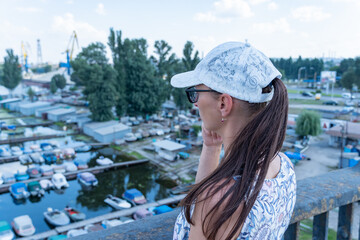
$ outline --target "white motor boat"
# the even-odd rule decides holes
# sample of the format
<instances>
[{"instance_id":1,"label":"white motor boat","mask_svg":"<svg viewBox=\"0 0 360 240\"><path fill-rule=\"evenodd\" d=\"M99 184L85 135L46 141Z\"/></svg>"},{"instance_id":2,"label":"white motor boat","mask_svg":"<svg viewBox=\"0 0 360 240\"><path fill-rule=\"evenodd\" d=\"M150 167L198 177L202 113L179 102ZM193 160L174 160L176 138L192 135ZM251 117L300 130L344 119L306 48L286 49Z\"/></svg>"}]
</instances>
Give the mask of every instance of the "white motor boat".
<instances>
[{"instance_id":1,"label":"white motor boat","mask_svg":"<svg viewBox=\"0 0 360 240\"><path fill-rule=\"evenodd\" d=\"M56 209L48 208L46 212L43 213L43 214L45 218L51 225L56 226L61 226L66 225L70 223L70 218L62 211L60 211Z\"/></svg>"},{"instance_id":2,"label":"white motor boat","mask_svg":"<svg viewBox=\"0 0 360 240\"><path fill-rule=\"evenodd\" d=\"M105 200L103 201L112 207L117 210L124 209L132 208L131 207L132 205L127 201L123 199L113 196L109 194Z\"/></svg>"},{"instance_id":3,"label":"white motor boat","mask_svg":"<svg viewBox=\"0 0 360 240\"><path fill-rule=\"evenodd\" d=\"M73 172L78 170L77 166L72 162L64 162L64 164L63 164L65 167L66 172Z\"/></svg>"},{"instance_id":4,"label":"white motor boat","mask_svg":"<svg viewBox=\"0 0 360 240\"><path fill-rule=\"evenodd\" d=\"M108 158L106 158L102 156L100 156L96 161L98 165L105 166L114 164L113 163L113 161Z\"/></svg>"},{"instance_id":5,"label":"white motor boat","mask_svg":"<svg viewBox=\"0 0 360 240\"><path fill-rule=\"evenodd\" d=\"M53 188L54 186L54 185L51 181L47 179L44 179L39 181L40 185L42 188L43 189L45 190L49 190Z\"/></svg>"},{"instance_id":6,"label":"white motor boat","mask_svg":"<svg viewBox=\"0 0 360 240\"><path fill-rule=\"evenodd\" d=\"M56 189L66 188L70 186L69 185L64 175L60 173L57 173L52 176L51 181Z\"/></svg>"},{"instance_id":7,"label":"white motor boat","mask_svg":"<svg viewBox=\"0 0 360 240\"><path fill-rule=\"evenodd\" d=\"M12 226L16 234L17 234L20 236L30 236L34 234L35 232L36 231L31 219L28 215L23 215L13 219Z\"/></svg>"},{"instance_id":8,"label":"white motor boat","mask_svg":"<svg viewBox=\"0 0 360 240\"><path fill-rule=\"evenodd\" d=\"M23 152L20 148L20 147L17 146L13 146L12 148L11 146L11 152L13 156L20 156L24 153Z\"/></svg>"}]
</instances>

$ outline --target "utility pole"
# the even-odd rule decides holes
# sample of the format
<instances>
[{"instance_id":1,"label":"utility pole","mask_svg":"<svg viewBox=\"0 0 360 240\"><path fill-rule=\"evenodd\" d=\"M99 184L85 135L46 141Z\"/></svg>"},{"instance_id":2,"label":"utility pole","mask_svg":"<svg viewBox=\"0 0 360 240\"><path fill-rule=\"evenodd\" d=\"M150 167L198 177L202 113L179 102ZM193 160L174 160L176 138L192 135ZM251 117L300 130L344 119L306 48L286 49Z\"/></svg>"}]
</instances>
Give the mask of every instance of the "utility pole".
<instances>
[{"instance_id":1,"label":"utility pole","mask_svg":"<svg viewBox=\"0 0 360 240\"><path fill-rule=\"evenodd\" d=\"M37 64L39 68L42 64L42 54L40 42L40 39L37 39Z\"/></svg>"}]
</instances>

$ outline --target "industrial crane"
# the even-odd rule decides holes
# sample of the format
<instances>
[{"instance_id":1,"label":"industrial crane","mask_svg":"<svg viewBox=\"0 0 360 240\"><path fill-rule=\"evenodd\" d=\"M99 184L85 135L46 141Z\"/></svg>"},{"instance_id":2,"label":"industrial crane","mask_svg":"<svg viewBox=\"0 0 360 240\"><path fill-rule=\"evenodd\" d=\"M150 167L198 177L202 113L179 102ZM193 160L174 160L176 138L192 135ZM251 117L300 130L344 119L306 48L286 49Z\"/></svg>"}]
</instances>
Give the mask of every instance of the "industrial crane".
<instances>
[{"instance_id":1,"label":"industrial crane","mask_svg":"<svg viewBox=\"0 0 360 240\"><path fill-rule=\"evenodd\" d=\"M69 42L66 50L65 50L67 61L68 62L64 63L60 62L59 66L62 67L66 67L68 75L70 75L70 69L71 67L70 62L72 59L72 54L73 56L75 41L77 45L77 48L79 48L78 40L77 35L75 31L74 30L72 34L71 34Z\"/></svg>"},{"instance_id":2,"label":"industrial crane","mask_svg":"<svg viewBox=\"0 0 360 240\"><path fill-rule=\"evenodd\" d=\"M28 42L24 43L22 40L21 44L21 48L22 56L21 54L22 60L22 65L23 69L27 74L28 72L29 67L28 62L28 51L30 51L30 46Z\"/></svg>"}]
</instances>

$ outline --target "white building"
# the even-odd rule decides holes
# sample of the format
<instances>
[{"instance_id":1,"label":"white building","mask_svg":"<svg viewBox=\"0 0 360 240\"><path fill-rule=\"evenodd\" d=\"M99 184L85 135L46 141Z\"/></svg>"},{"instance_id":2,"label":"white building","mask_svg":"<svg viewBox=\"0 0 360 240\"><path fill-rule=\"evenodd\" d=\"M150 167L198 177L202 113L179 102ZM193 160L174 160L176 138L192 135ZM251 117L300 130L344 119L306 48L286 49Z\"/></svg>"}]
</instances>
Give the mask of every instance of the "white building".
<instances>
[{"instance_id":1,"label":"white building","mask_svg":"<svg viewBox=\"0 0 360 240\"><path fill-rule=\"evenodd\" d=\"M50 102L46 102L38 101L36 102L20 104L19 107L19 109L21 113L21 114L29 116L30 115L34 115L36 110L42 108L50 106L51 104Z\"/></svg>"},{"instance_id":2,"label":"white building","mask_svg":"<svg viewBox=\"0 0 360 240\"><path fill-rule=\"evenodd\" d=\"M176 160L178 157L177 153L178 153L179 150L186 148L186 146L182 144L177 143L172 141L166 140L162 140L164 141L158 141L153 143L154 147L155 145L155 150L159 155L161 157L167 160L172 161Z\"/></svg>"},{"instance_id":3,"label":"white building","mask_svg":"<svg viewBox=\"0 0 360 240\"><path fill-rule=\"evenodd\" d=\"M92 137L96 140L100 142L106 143L110 143L113 142L118 139L122 139L125 135L126 133L130 133L131 132L131 128L129 126L122 124L117 121L110 121L106 122L95 122L87 123L85 124L83 129L84 133Z\"/></svg>"}]
</instances>

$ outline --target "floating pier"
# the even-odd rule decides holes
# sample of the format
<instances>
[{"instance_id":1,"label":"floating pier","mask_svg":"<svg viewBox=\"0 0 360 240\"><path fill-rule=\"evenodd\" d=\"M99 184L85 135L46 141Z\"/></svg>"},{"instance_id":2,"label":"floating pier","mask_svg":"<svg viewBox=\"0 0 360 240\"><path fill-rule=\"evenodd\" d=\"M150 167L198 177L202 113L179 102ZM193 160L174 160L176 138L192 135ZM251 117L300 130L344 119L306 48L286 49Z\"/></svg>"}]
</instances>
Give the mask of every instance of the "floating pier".
<instances>
[{"instance_id":1,"label":"floating pier","mask_svg":"<svg viewBox=\"0 0 360 240\"><path fill-rule=\"evenodd\" d=\"M141 205L136 206L129 209L121 210L113 212L96 217L77 222L69 224L65 226L57 227L51 230L28 237L20 239L30 239L34 240L43 239L56 235L63 234L73 229L81 228L89 224L93 224L100 223L104 220L114 219L125 216L129 216L136 212L136 211L140 209L147 208L176 203L180 202L187 194L183 194L181 195L173 196L168 198L162 199L158 201Z\"/></svg>"},{"instance_id":2,"label":"floating pier","mask_svg":"<svg viewBox=\"0 0 360 240\"><path fill-rule=\"evenodd\" d=\"M135 160L117 163L111 164L113 165L103 166L98 166L86 169L74 171L75 172L67 172L62 174L69 180L75 179L76 178L78 173L87 172L91 172L95 174L108 170L113 169L124 167L128 167L128 166L141 164L146 163L150 162L149 161L148 159L143 159L139 160ZM22 181L18 181L16 182L30 183L28 182L39 181L45 179L51 179L52 176L42 176L44 177L36 178L31 178L27 180ZM0 193L4 193L9 191L9 187L14 183L7 183L9 184L4 184L0 185Z\"/></svg>"}]
</instances>

